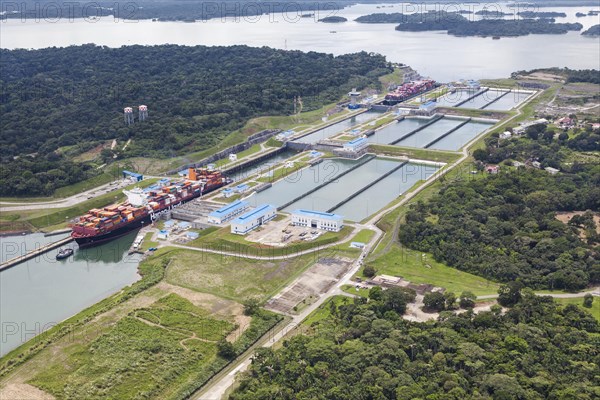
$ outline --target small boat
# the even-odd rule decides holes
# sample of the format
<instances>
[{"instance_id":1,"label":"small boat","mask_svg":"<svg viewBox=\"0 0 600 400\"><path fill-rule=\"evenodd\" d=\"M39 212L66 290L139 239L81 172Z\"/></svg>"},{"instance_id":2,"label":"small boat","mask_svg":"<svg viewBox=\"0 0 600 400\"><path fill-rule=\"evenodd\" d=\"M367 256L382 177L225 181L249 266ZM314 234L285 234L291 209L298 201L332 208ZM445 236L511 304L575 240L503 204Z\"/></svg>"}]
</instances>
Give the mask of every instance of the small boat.
<instances>
[{"instance_id":1,"label":"small boat","mask_svg":"<svg viewBox=\"0 0 600 400\"><path fill-rule=\"evenodd\" d=\"M330 31L330 33L337 33L337 31Z\"/></svg>"},{"instance_id":2,"label":"small boat","mask_svg":"<svg viewBox=\"0 0 600 400\"><path fill-rule=\"evenodd\" d=\"M68 249L59 249L58 253L56 255L56 259L58 260L65 259L71 256L74 252L74 250L70 248L66 248Z\"/></svg>"},{"instance_id":3,"label":"small boat","mask_svg":"<svg viewBox=\"0 0 600 400\"><path fill-rule=\"evenodd\" d=\"M498 40L501 38L498 36L493 36L492 39L494 40Z\"/></svg>"}]
</instances>

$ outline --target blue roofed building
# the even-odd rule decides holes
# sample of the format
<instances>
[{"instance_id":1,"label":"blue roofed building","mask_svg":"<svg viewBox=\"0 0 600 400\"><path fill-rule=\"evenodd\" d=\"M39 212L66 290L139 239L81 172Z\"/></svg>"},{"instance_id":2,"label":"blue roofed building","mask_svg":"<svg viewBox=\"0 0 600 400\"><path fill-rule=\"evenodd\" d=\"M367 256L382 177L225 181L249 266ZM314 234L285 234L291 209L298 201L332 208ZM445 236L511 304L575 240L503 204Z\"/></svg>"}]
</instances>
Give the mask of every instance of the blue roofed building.
<instances>
[{"instance_id":1,"label":"blue roofed building","mask_svg":"<svg viewBox=\"0 0 600 400\"><path fill-rule=\"evenodd\" d=\"M221 224L230 220L243 212L248 209L249 205L246 201L237 200L212 212L208 214L208 222L214 224Z\"/></svg>"},{"instance_id":2,"label":"blue roofed building","mask_svg":"<svg viewBox=\"0 0 600 400\"><path fill-rule=\"evenodd\" d=\"M339 232L343 227L343 217L337 214L308 210L298 209L293 211L292 212L292 224L296 226L303 226L309 228L313 228L330 231Z\"/></svg>"},{"instance_id":3,"label":"blue roofed building","mask_svg":"<svg viewBox=\"0 0 600 400\"><path fill-rule=\"evenodd\" d=\"M366 150L369 144L366 138L362 137L351 140L343 145L344 150L355 153L358 153L362 151Z\"/></svg>"},{"instance_id":4,"label":"blue roofed building","mask_svg":"<svg viewBox=\"0 0 600 400\"><path fill-rule=\"evenodd\" d=\"M424 103L419 106L419 111L420 111L429 115L434 112L437 107L437 102L432 100L431 100Z\"/></svg>"},{"instance_id":5,"label":"blue roofed building","mask_svg":"<svg viewBox=\"0 0 600 400\"><path fill-rule=\"evenodd\" d=\"M260 226L272 219L277 215L277 210L275 206L268 204L263 204L248 212L234 219L231 223L231 232L234 233L243 235Z\"/></svg>"},{"instance_id":6,"label":"blue roofed building","mask_svg":"<svg viewBox=\"0 0 600 400\"><path fill-rule=\"evenodd\" d=\"M123 170L122 173L124 178L126 179L128 178L134 181L138 182L143 180L143 175L141 174L125 170Z\"/></svg>"}]
</instances>

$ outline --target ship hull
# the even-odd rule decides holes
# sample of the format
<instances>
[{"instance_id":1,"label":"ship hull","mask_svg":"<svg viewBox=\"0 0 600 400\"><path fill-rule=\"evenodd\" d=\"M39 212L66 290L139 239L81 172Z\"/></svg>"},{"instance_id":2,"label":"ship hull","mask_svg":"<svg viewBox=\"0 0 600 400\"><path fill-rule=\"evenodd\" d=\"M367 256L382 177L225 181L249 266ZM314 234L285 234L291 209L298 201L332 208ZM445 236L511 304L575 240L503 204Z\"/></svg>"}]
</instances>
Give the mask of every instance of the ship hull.
<instances>
[{"instance_id":1,"label":"ship hull","mask_svg":"<svg viewBox=\"0 0 600 400\"><path fill-rule=\"evenodd\" d=\"M132 222L105 233L97 235L78 237L72 234L72 236L81 249L100 245L128 234L133 231L139 230L144 226L148 226L152 221L153 216L156 220L161 212L182 204L209 193L223 186L222 184L208 188L202 192L194 193L189 197L177 203L172 204L160 210L156 210L153 214L149 214Z\"/></svg>"},{"instance_id":2,"label":"ship hull","mask_svg":"<svg viewBox=\"0 0 600 400\"><path fill-rule=\"evenodd\" d=\"M80 237L74 237L75 240L80 248L90 247L100 245L128 234L133 231L139 230L144 226L148 226L151 222L151 215L149 215L106 233L94 236Z\"/></svg>"}]
</instances>

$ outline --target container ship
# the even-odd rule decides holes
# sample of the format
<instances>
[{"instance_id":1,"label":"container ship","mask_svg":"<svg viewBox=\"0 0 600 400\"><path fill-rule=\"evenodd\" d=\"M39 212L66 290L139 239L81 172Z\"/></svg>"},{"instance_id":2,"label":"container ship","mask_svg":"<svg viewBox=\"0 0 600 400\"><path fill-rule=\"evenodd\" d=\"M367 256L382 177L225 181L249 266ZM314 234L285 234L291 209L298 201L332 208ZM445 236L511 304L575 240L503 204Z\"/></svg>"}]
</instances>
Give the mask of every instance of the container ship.
<instances>
[{"instance_id":1,"label":"container ship","mask_svg":"<svg viewBox=\"0 0 600 400\"><path fill-rule=\"evenodd\" d=\"M407 100L433 88L436 86L436 82L434 80L426 79L424 80L414 81L406 83L400 86L393 91L389 93L385 96L384 105L394 105L400 102Z\"/></svg>"},{"instance_id":2,"label":"container ship","mask_svg":"<svg viewBox=\"0 0 600 400\"><path fill-rule=\"evenodd\" d=\"M160 214L188 201L215 190L231 182L231 179L227 178L219 171L203 168L199 169L189 168L187 178L177 181L173 181L166 179L146 189L135 188L130 191L126 190L122 191L128 196L126 202L110 205L101 209L91 209L84 215L79 217L77 221L71 225L72 229L71 235L80 247L88 247L105 243L146 225L159 218Z\"/></svg>"}]
</instances>

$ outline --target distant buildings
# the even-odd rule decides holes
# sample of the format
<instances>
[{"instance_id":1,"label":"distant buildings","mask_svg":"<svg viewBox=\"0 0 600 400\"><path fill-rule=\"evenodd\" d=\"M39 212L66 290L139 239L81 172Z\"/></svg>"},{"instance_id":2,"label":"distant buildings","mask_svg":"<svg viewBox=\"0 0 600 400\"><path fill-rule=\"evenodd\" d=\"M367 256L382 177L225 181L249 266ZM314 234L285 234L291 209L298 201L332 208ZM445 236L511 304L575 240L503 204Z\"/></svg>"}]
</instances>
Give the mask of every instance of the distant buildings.
<instances>
[{"instance_id":1,"label":"distant buildings","mask_svg":"<svg viewBox=\"0 0 600 400\"><path fill-rule=\"evenodd\" d=\"M556 175L560 170L555 168L549 167L547 167L543 169L552 175Z\"/></svg>"},{"instance_id":2,"label":"distant buildings","mask_svg":"<svg viewBox=\"0 0 600 400\"><path fill-rule=\"evenodd\" d=\"M500 167L497 165L487 165L485 169L486 172L490 174L498 174L500 170Z\"/></svg>"},{"instance_id":3,"label":"distant buildings","mask_svg":"<svg viewBox=\"0 0 600 400\"><path fill-rule=\"evenodd\" d=\"M512 137L512 132L508 131L506 131L504 132L499 134L499 139L503 140L508 139Z\"/></svg>"},{"instance_id":4,"label":"distant buildings","mask_svg":"<svg viewBox=\"0 0 600 400\"><path fill-rule=\"evenodd\" d=\"M292 224L298 226L303 226L308 228L312 228L336 232L340 231L343 226L343 218L341 215L322 212L299 209L292 212Z\"/></svg>"},{"instance_id":5,"label":"distant buildings","mask_svg":"<svg viewBox=\"0 0 600 400\"><path fill-rule=\"evenodd\" d=\"M231 232L244 235L262 225L275 217L277 210L273 205L264 204L251 211L248 212L234 219L231 223Z\"/></svg>"},{"instance_id":6,"label":"distant buildings","mask_svg":"<svg viewBox=\"0 0 600 400\"><path fill-rule=\"evenodd\" d=\"M559 119L554 123L560 127L564 129L567 129L572 127L575 126L575 120L569 117L564 117Z\"/></svg>"}]
</instances>

